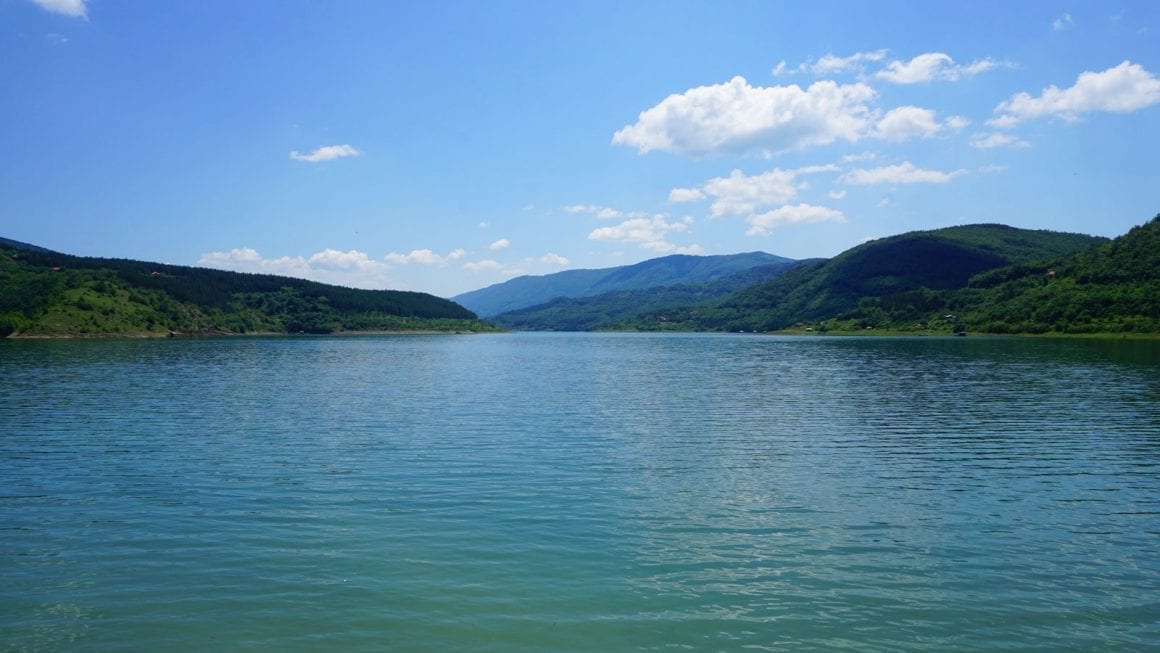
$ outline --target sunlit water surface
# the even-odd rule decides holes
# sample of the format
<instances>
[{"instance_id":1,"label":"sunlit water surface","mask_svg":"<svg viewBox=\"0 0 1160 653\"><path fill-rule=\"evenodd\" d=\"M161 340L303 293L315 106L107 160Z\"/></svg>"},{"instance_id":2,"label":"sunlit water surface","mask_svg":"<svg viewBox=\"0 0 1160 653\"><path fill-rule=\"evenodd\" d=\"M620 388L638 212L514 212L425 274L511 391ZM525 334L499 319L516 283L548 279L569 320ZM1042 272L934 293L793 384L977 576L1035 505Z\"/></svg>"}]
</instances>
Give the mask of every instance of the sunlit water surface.
<instances>
[{"instance_id":1,"label":"sunlit water surface","mask_svg":"<svg viewBox=\"0 0 1160 653\"><path fill-rule=\"evenodd\" d=\"M1157 650L1160 641L1160 346L1154 342L960 338L781 338L756 336L505 334L126 341L0 342L0 642L4 650L276 651L1031 650Z\"/></svg>"}]
</instances>

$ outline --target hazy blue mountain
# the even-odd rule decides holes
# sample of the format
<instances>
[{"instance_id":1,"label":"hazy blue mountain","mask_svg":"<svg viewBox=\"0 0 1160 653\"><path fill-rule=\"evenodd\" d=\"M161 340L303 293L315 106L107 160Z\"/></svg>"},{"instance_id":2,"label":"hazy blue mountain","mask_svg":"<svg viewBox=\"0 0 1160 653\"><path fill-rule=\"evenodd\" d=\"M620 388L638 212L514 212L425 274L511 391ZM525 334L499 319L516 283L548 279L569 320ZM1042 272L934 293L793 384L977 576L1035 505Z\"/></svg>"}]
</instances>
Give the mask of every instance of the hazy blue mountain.
<instances>
[{"instance_id":1,"label":"hazy blue mountain","mask_svg":"<svg viewBox=\"0 0 1160 653\"><path fill-rule=\"evenodd\" d=\"M763 252L740 253L742 254L709 256L673 255L644 261L636 264L602 269L580 269L539 276L522 276L481 289L457 295L451 299L484 318L545 303L558 298L588 297L615 291L630 291L665 286L708 281L747 270L758 266L792 262L792 260Z\"/></svg>"}]
</instances>

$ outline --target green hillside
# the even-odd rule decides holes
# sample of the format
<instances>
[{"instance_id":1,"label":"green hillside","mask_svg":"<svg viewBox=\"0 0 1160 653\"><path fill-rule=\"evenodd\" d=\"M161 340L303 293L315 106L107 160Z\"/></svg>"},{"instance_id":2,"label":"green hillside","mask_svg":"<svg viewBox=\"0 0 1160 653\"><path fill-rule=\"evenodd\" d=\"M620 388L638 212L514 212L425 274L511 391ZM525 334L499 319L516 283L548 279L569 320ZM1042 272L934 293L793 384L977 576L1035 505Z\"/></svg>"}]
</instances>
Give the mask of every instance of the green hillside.
<instances>
[{"instance_id":1,"label":"green hillside","mask_svg":"<svg viewBox=\"0 0 1160 653\"><path fill-rule=\"evenodd\" d=\"M492 328L460 305L425 293L360 290L277 276L240 273L129 260L76 257L10 241L0 245L0 337L198 334L221 333L321 333L368 330L479 330Z\"/></svg>"},{"instance_id":2,"label":"green hillside","mask_svg":"<svg viewBox=\"0 0 1160 653\"><path fill-rule=\"evenodd\" d=\"M742 254L709 256L673 255L648 260L632 265L601 269L572 270L541 276L522 276L478 290L455 296L453 300L487 318L512 311L539 305L560 298L589 297L611 292L634 291L663 286L709 281L763 265L786 263L792 260L761 252L751 252Z\"/></svg>"},{"instance_id":3,"label":"green hillside","mask_svg":"<svg viewBox=\"0 0 1160 653\"><path fill-rule=\"evenodd\" d=\"M1149 222L1134 228L1124 235L1093 249L1047 263L1013 266L981 274L971 279L968 287L949 298L947 305L966 329L995 333L1122 333L1127 332L1160 333L1160 218L1159 214Z\"/></svg>"},{"instance_id":4,"label":"green hillside","mask_svg":"<svg viewBox=\"0 0 1160 653\"><path fill-rule=\"evenodd\" d=\"M678 313L696 305L726 296L740 289L775 277L801 263L786 262L760 266L709 281L655 287L638 290L613 291L590 297L559 298L543 304L497 315L491 320L501 326L523 330L581 331L621 329L624 324L636 320L643 312L661 317Z\"/></svg>"},{"instance_id":5,"label":"green hillside","mask_svg":"<svg viewBox=\"0 0 1160 653\"><path fill-rule=\"evenodd\" d=\"M1085 235L1019 229L1002 225L982 224L908 233L872 241L851 249L829 260L797 268L773 280L743 290L716 304L700 307L698 315L689 317L701 329L748 330L768 331L789 327L796 323L823 320L847 313L869 299L892 297L921 290L944 291L964 287L972 276L985 271L1012 264L1054 259L1064 255L1089 249L1107 240Z\"/></svg>"}]
</instances>

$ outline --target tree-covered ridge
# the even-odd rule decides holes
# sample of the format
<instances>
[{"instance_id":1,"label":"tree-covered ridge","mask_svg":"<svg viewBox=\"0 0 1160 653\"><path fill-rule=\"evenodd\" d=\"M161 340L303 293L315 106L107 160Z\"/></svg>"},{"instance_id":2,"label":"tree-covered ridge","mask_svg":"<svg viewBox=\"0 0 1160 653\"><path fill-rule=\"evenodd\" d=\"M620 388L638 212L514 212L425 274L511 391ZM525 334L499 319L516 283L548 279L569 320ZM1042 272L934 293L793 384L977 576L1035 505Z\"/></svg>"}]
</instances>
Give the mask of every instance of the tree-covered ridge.
<instances>
[{"instance_id":1,"label":"tree-covered ridge","mask_svg":"<svg viewBox=\"0 0 1160 653\"><path fill-rule=\"evenodd\" d=\"M669 318L670 324L700 330L768 331L782 329L801 323L824 320L845 314L868 301L905 295L911 302L926 297L922 292L945 291L964 287L973 275L1010 264L1049 259L1092 248L1106 239L1076 234L1018 229L1003 225L981 224L926 231L917 231L867 242L830 259L800 266L772 280L742 290L718 302L689 308L677 319ZM646 324L652 316L644 316L639 324Z\"/></svg>"},{"instance_id":2,"label":"tree-covered ridge","mask_svg":"<svg viewBox=\"0 0 1160 653\"><path fill-rule=\"evenodd\" d=\"M289 332L320 333L365 330L478 330L492 327L478 321L473 313L449 300L418 292L361 290L272 275L240 273L129 260L80 257L27 247L14 248L11 241L0 249L0 336Z\"/></svg>"},{"instance_id":3,"label":"tree-covered ridge","mask_svg":"<svg viewBox=\"0 0 1160 653\"><path fill-rule=\"evenodd\" d=\"M1148 222L1111 241L1090 250L1045 263L1013 266L981 274L971 279L967 287L949 296L946 306L955 311L957 320L967 329L995 333L1160 333L1160 218L1160 214Z\"/></svg>"},{"instance_id":4,"label":"tree-covered ridge","mask_svg":"<svg viewBox=\"0 0 1160 653\"><path fill-rule=\"evenodd\" d=\"M559 298L589 297L613 292L634 291L660 287L709 281L764 265L787 263L792 260L762 252L751 252L731 255L698 256L677 254L648 260L635 264L610 268L570 270L542 276L522 276L481 289L457 295L453 299L479 314L488 318L505 313L543 304Z\"/></svg>"},{"instance_id":5,"label":"tree-covered ridge","mask_svg":"<svg viewBox=\"0 0 1160 653\"><path fill-rule=\"evenodd\" d=\"M689 307L726 296L742 288L773 278L803 262L786 262L760 266L709 281L661 286L638 290L613 291L594 296L571 298L559 298L546 303L501 314L491 319L498 325L521 330L585 331L621 329L634 322L643 314L654 315L658 321L667 321L669 313L675 314Z\"/></svg>"}]
</instances>

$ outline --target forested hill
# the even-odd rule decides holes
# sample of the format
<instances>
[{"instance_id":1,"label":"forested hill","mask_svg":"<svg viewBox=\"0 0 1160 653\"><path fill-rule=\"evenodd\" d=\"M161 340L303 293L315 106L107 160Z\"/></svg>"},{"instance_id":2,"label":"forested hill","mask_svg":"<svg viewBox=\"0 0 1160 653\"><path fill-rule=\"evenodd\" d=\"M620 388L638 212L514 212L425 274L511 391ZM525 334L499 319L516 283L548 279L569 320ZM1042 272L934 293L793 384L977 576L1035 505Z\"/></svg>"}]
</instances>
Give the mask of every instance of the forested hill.
<instances>
[{"instance_id":1,"label":"forested hill","mask_svg":"<svg viewBox=\"0 0 1160 653\"><path fill-rule=\"evenodd\" d=\"M0 240L0 336L70 336L284 332L325 333L339 331L382 330L477 330L493 328L477 320L475 314L454 302L420 292L361 290L278 276L241 273L130 260L80 257L54 252L16 241Z\"/></svg>"},{"instance_id":2,"label":"forested hill","mask_svg":"<svg viewBox=\"0 0 1160 653\"><path fill-rule=\"evenodd\" d=\"M810 266L803 266L768 282L740 291L709 311L701 311L698 317L702 327L766 331L785 328L796 323L835 317L856 307L860 301L923 289L936 290L962 289L975 274L1012 264L1049 260L1095 247L1108 239L1078 234L1028 230L995 224L979 224L908 233L867 242L826 261Z\"/></svg>"},{"instance_id":3,"label":"forested hill","mask_svg":"<svg viewBox=\"0 0 1160 653\"><path fill-rule=\"evenodd\" d=\"M762 252L751 252L741 254L708 256L672 255L644 261L636 264L603 269L572 270L541 276L522 276L478 290L456 295L453 299L482 316L489 317L545 303L558 298L589 297L617 291L635 291L659 287L710 281L763 265L789 263L793 260Z\"/></svg>"}]
</instances>

